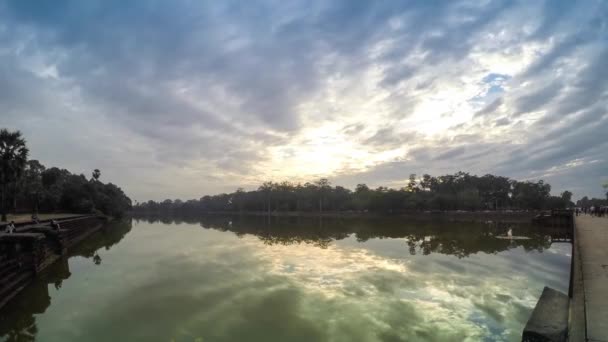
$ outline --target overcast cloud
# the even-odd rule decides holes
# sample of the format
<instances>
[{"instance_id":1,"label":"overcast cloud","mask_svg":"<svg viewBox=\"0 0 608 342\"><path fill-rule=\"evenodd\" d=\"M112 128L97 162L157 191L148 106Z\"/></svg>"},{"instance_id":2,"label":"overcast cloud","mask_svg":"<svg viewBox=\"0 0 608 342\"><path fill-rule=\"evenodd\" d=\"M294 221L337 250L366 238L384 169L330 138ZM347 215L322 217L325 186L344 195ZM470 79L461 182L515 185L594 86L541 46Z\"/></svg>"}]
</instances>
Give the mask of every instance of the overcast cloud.
<instances>
[{"instance_id":1,"label":"overcast cloud","mask_svg":"<svg viewBox=\"0 0 608 342\"><path fill-rule=\"evenodd\" d=\"M103 179L121 185L133 199L195 198L240 187L253 188L266 179L304 181L328 176L334 183L350 186L358 184L402 186L410 173L437 175L462 170L477 174L493 173L520 179L546 179L556 194L568 188L579 196L602 196L601 184L608 180L608 1L350 1L14 1L0 1L0 126L23 131L35 160L85 173L100 167Z\"/></svg>"}]
</instances>

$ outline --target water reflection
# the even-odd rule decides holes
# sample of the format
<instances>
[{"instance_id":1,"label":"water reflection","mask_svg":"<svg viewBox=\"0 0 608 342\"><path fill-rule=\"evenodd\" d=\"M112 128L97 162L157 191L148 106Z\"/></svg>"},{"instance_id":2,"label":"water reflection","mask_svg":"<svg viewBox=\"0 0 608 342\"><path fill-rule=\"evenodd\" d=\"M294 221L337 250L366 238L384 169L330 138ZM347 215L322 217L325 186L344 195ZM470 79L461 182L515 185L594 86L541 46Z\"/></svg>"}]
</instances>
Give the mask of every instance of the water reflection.
<instances>
[{"instance_id":1,"label":"water reflection","mask_svg":"<svg viewBox=\"0 0 608 342\"><path fill-rule=\"evenodd\" d=\"M253 318L259 316L253 313L244 321L225 325L223 333L214 336L215 328L226 317L240 317L244 303L270 303L284 309L274 320L294 325L294 331L287 332L294 340L300 333L320 341L510 341L520 339L522 329L543 287L547 285L563 290L567 286L568 248L560 243L558 249L553 242L569 240L568 231L564 229L541 228L524 224L502 223L459 223L419 221L405 222L400 218L372 219L333 219L244 217L148 217L139 219L153 226L162 223L165 229L173 229L173 235L192 234L191 229L194 225L213 231L228 232L240 238L241 242L219 243L216 247L224 253L208 258L215 262L199 264L200 254L193 250L184 259L194 258L192 269L206 273L211 268L217 271L204 279L197 279L185 290L196 294L202 284L212 283L211 288L222 293L229 305L216 304L226 312L188 324L189 332L215 337L210 340L231 341L243 340L243 335L226 333L238 328L256 330L256 341L280 341L284 336L269 328L264 332L257 329L265 325ZM260 305L251 309L262 315L273 315L275 310ZM190 295L190 300L208 302L206 296ZM190 263L182 260L170 268L187 267ZM205 255L213 252L209 241L203 246ZM151 288L167 290L163 284L155 283ZM225 288L224 282L239 288ZM245 260L256 263L240 264ZM188 273L186 280L194 277Z\"/></svg>"},{"instance_id":2,"label":"water reflection","mask_svg":"<svg viewBox=\"0 0 608 342\"><path fill-rule=\"evenodd\" d=\"M0 319L0 340L25 341L38 339L46 341L317 341L508 341L520 339L522 329L543 287L547 285L560 289L567 285L568 256L554 241L568 238L566 232L505 223L473 223L419 222L390 219L326 219L237 217L151 218L134 218L132 231L125 239L121 238L132 229L130 224L123 230L109 230L80 244L73 254L78 256L48 271L50 276L31 287L7 311L11 317Z\"/></svg>"},{"instance_id":3,"label":"water reflection","mask_svg":"<svg viewBox=\"0 0 608 342\"><path fill-rule=\"evenodd\" d=\"M121 241L132 228L131 219L110 223L70 251L68 256L60 259L49 267L17 296L0 311L0 336L6 342L29 341L35 341L38 330L35 316L45 312L51 304L51 296L49 292L50 284L57 290L61 289L64 281L70 278L71 274L68 259L77 256L91 259L96 265L102 261L97 251L102 248L108 250Z\"/></svg>"},{"instance_id":4,"label":"water reflection","mask_svg":"<svg viewBox=\"0 0 608 342\"><path fill-rule=\"evenodd\" d=\"M78 256L95 260L95 256L98 255L99 250L103 249L107 251L120 242L132 229L132 219L123 219L123 220L111 223L105 226L99 231L79 244L73 247L70 251L69 257Z\"/></svg>"},{"instance_id":5,"label":"water reflection","mask_svg":"<svg viewBox=\"0 0 608 342\"><path fill-rule=\"evenodd\" d=\"M165 224L198 224L202 227L233 233L240 237L250 234L257 237L266 245L276 245L310 244L325 249L334 242L354 236L358 242L365 242L371 239L403 239L411 255L437 253L454 255L460 258L479 253L493 254L510 249L521 247L528 251L534 250L540 252L549 248L554 241L571 241L571 231L562 227L538 227L531 224L502 222L452 222L422 221L405 221L400 218L373 218L367 219L355 218L311 218L244 216L225 217L220 216L189 217L155 216L134 217L136 221L142 220L151 224L157 222Z\"/></svg>"}]
</instances>

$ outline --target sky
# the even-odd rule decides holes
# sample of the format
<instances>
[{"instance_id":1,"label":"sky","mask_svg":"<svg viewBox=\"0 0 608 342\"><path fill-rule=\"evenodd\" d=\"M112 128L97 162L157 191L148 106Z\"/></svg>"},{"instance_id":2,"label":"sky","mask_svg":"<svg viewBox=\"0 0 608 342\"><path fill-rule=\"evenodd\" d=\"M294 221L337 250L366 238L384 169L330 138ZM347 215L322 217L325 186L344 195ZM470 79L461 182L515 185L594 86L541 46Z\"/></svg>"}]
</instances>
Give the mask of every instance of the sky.
<instances>
[{"instance_id":1,"label":"sky","mask_svg":"<svg viewBox=\"0 0 608 342\"><path fill-rule=\"evenodd\" d=\"M608 182L608 2L599 0L575 1L314 1L143 1L81 0L0 1L0 127L23 132L34 160L89 175L92 169L100 168L102 180L120 185L133 200L187 199L244 188L253 189L266 180L304 182L326 177L334 184L403 187L410 173L438 175L462 171L480 175L490 173L522 180L543 179L551 184L553 195L569 189L577 199L585 195L603 197L602 183Z\"/></svg>"}]
</instances>

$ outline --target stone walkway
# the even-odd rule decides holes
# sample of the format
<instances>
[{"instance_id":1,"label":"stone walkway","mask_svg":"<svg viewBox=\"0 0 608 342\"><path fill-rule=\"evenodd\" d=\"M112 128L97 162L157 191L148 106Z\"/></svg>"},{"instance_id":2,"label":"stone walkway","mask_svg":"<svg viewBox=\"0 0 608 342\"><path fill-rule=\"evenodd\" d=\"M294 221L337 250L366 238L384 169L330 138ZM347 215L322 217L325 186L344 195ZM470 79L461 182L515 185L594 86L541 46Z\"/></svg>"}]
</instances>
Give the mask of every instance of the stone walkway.
<instances>
[{"instance_id":1,"label":"stone walkway","mask_svg":"<svg viewBox=\"0 0 608 342\"><path fill-rule=\"evenodd\" d=\"M584 300L587 341L601 341L608 342L608 218L599 218L588 215L582 215L575 217L576 227L576 241L581 262L582 274L582 280L584 292Z\"/></svg>"}]
</instances>

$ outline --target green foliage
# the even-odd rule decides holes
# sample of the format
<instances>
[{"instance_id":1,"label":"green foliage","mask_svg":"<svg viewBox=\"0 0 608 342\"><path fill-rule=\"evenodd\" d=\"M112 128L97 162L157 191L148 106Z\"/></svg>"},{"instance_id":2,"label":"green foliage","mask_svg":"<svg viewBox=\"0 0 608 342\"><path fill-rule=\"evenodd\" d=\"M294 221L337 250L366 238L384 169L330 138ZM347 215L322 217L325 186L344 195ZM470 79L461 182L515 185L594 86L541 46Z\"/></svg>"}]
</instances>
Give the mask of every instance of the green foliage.
<instances>
[{"instance_id":1,"label":"green foliage","mask_svg":"<svg viewBox=\"0 0 608 342\"><path fill-rule=\"evenodd\" d=\"M334 186L326 179L304 184L285 182L265 182L257 190L247 191L240 189L233 193L202 197L198 200L178 201L166 200L160 203L152 201L138 204L134 207L134 211L161 213L193 214L205 212L291 212L364 211L391 213L418 210L483 210L506 209L539 209L564 208L572 204L562 198L572 195L568 192L563 193L561 197L550 197L550 185L543 182L521 182L498 176L491 175L477 176L462 172L436 177L425 174L421 179L417 179L415 174L411 174L405 187L398 189L383 187L371 189L366 184L358 184L354 191L340 186Z\"/></svg>"},{"instance_id":2,"label":"green foliage","mask_svg":"<svg viewBox=\"0 0 608 342\"><path fill-rule=\"evenodd\" d=\"M535 209L542 209L544 204L546 203L550 196L550 192L551 186L541 180L537 182L525 181L527 182L515 182L513 185L513 194L512 196L517 206L524 208Z\"/></svg>"},{"instance_id":3,"label":"green foliage","mask_svg":"<svg viewBox=\"0 0 608 342\"><path fill-rule=\"evenodd\" d=\"M13 211L26 212L54 212L59 211L79 213L87 213L100 212L107 215L117 217L122 215L131 208L131 201L120 188L111 183L105 184L99 181L101 173L97 168L92 173L93 178L90 182L84 175L75 175L64 169L60 169L55 167L47 169L36 160L27 160L28 152L25 141L21 136L20 132L12 132L2 129L0 133L0 189L2 193L2 201L3 215L6 211L6 203L11 203Z\"/></svg>"},{"instance_id":4,"label":"green foliage","mask_svg":"<svg viewBox=\"0 0 608 342\"><path fill-rule=\"evenodd\" d=\"M89 213L100 212L106 215L117 217L121 216L131 208L131 201L120 188L111 183L105 184L97 180L90 181L83 175L75 175L64 169L60 169L55 167L46 169L36 161L30 161L28 165L40 165L40 167L33 168L28 166L25 173L27 177L23 177L15 195L19 210L26 211L33 211L52 212L61 211L79 213Z\"/></svg>"}]
</instances>

